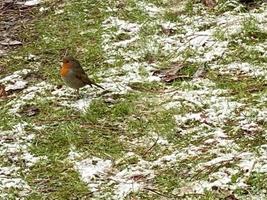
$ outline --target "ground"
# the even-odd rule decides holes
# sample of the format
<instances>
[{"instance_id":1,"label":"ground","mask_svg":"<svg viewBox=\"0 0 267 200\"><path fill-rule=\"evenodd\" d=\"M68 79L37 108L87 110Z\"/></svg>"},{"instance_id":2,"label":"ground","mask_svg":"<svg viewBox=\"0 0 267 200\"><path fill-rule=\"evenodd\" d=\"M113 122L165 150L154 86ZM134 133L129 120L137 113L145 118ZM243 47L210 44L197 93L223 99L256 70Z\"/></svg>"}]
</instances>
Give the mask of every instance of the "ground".
<instances>
[{"instance_id":1,"label":"ground","mask_svg":"<svg viewBox=\"0 0 267 200\"><path fill-rule=\"evenodd\" d=\"M62 1L46 0L23 8L23 24L17 19L18 13L14 12L12 24L2 23L2 27L7 24L11 27L9 32L2 28L0 59L0 107L0 199L263 199L267 199L267 88L267 25L267 4L262 1L247 4L232 0L219 0L215 7L205 5L202 1L150 0L109 1L77 0ZM80 91L81 95L78 100L74 90L64 85L59 74L60 61L64 54L72 55L79 59L88 75L106 89L85 87Z\"/></svg>"}]
</instances>

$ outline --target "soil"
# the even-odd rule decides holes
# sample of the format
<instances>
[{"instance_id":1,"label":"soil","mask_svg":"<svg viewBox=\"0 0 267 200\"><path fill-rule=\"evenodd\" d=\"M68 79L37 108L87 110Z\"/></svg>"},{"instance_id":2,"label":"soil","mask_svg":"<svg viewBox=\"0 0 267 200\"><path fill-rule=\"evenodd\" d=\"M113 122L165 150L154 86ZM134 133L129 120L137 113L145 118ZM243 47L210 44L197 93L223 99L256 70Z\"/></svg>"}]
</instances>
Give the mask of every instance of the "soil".
<instances>
[{"instance_id":1,"label":"soil","mask_svg":"<svg viewBox=\"0 0 267 200\"><path fill-rule=\"evenodd\" d=\"M37 6L26 6L24 5L25 1L9 0L4 0L0 5L0 57L4 56L5 55L11 50L13 50L18 47L24 44L23 38L21 36L22 31L26 28L30 21L33 20L35 15L37 11Z\"/></svg>"}]
</instances>

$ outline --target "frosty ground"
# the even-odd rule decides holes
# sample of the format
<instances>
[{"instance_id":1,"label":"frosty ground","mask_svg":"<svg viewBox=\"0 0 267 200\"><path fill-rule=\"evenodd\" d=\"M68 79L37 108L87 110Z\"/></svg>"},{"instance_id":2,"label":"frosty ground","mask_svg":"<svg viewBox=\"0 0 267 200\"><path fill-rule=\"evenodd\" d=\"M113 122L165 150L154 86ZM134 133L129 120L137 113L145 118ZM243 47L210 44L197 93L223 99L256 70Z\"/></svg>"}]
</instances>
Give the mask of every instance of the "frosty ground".
<instances>
[{"instance_id":1,"label":"frosty ground","mask_svg":"<svg viewBox=\"0 0 267 200\"><path fill-rule=\"evenodd\" d=\"M72 0L63 2L46 1L38 5L37 19L32 22L21 36L25 44L2 58L1 63L7 70L1 75L0 84L4 85L9 97L1 99L0 122L0 195L2 199L224 199L228 198L247 199L267 199L267 193L267 109L266 105L267 45L267 4L261 4L252 8L234 1L221 1L213 10L196 1L166 1L162 0L140 1L78 1ZM76 99L75 91L63 85L58 73L61 57L66 51L80 60L90 77L95 79L106 91L88 87L82 89L80 99Z\"/></svg>"}]
</instances>

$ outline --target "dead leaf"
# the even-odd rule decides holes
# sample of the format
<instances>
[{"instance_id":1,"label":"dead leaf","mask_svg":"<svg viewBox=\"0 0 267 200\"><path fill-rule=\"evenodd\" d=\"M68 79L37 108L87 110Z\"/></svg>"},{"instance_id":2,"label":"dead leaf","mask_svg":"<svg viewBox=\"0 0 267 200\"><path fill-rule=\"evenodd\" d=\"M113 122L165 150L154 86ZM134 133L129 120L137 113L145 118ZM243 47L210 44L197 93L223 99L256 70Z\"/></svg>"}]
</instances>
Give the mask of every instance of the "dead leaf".
<instances>
[{"instance_id":1,"label":"dead leaf","mask_svg":"<svg viewBox=\"0 0 267 200\"><path fill-rule=\"evenodd\" d=\"M146 177L142 174L137 174L130 177L130 178L135 181L139 181L145 178Z\"/></svg>"},{"instance_id":2,"label":"dead leaf","mask_svg":"<svg viewBox=\"0 0 267 200\"><path fill-rule=\"evenodd\" d=\"M7 98L7 94L5 90L5 86L0 84L0 98Z\"/></svg>"},{"instance_id":3,"label":"dead leaf","mask_svg":"<svg viewBox=\"0 0 267 200\"><path fill-rule=\"evenodd\" d=\"M33 105L25 105L20 112L20 114L24 114L25 116L30 117L37 115L40 113L40 109L37 107Z\"/></svg>"},{"instance_id":4,"label":"dead leaf","mask_svg":"<svg viewBox=\"0 0 267 200\"><path fill-rule=\"evenodd\" d=\"M225 196L225 200L239 200L232 194L226 197Z\"/></svg>"},{"instance_id":5,"label":"dead leaf","mask_svg":"<svg viewBox=\"0 0 267 200\"><path fill-rule=\"evenodd\" d=\"M173 63L171 67L172 68L167 69L163 69L155 70L153 73L153 75L158 76L160 77L162 81L167 82L168 82L168 83L173 81L179 78L190 78L186 75L178 74L178 73L185 65L182 63Z\"/></svg>"},{"instance_id":6,"label":"dead leaf","mask_svg":"<svg viewBox=\"0 0 267 200\"><path fill-rule=\"evenodd\" d=\"M216 5L216 1L214 0L202 0L202 3L209 8L214 8Z\"/></svg>"}]
</instances>

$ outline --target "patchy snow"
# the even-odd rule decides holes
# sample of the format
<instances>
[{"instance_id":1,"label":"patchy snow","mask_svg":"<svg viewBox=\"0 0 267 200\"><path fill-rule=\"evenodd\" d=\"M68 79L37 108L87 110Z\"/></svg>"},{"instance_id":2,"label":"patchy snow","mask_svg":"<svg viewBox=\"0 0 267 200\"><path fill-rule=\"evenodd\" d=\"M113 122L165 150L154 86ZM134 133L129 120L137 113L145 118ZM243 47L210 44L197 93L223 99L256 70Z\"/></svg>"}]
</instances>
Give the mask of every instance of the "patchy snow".
<instances>
[{"instance_id":1,"label":"patchy snow","mask_svg":"<svg viewBox=\"0 0 267 200\"><path fill-rule=\"evenodd\" d=\"M37 5L41 3L41 0L28 0L23 4L26 6L33 6Z\"/></svg>"},{"instance_id":2,"label":"patchy snow","mask_svg":"<svg viewBox=\"0 0 267 200\"><path fill-rule=\"evenodd\" d=\"M221 31L229 37L229 36L240 33L242 29L242 21L243 17L231 14L232 13L227 12L222 15L223 16L218 17L216 21L218 26L219 28L220 26L220 31Z\"/></svg>"},{"instance_id":3,"label":"patchy snow","mask_svg":"<svg viewBox=\"0 0 267 200\"><path fill-rule=\"evenodd\" d=\"M6 91L13 90L17 90L24 89L27 85L27 81L19 80L17 80L11 84L6 85Z\"/></svg>"},{"instance_id":4,"label":"patchy snow","mask_svg":"<svg viewBox=\"0 0 267 200\"><path fill-rule=\"evenodd\" d=\"M11 174L5 175L2 175L1 173L0 180L0 189L2 192L1 191L0 197L4 197L2 198L5 199L7 195L6 191L10 190L15 189L21 190L20 194L21 197L25 196L31 192L31 188L30 187L27 183L27 182L20 178L13 177L11 176L15 176ZM0 166L0 174L2 170Z\"/></svg>"},{"instance_id":5,"label":"patchy snow","mask_svg":"<svg viewBox=\"0 0 267 200\"><path fill-rule=\"evenodd\" d=\"M125 48L131 44L132 43L139 39L139 37L137 36L133 37L131 39L119 41L120 42L115 42L114 45L116 47L120 47Z\"/></svg>"},{"instance_id":6,"label":"patchy snow","mask_svg":"<svg viewBox=\"0 0 267 200\"><path fill-rule=\"evenodd\" d=\"M40 12L44 12L50 9L47 7L40 7L39 10Z\"/></svg>"},{"instance_id":7,"label":"patchy snow","mask_svg":"<svg viewBox=\"0 0 267 200\"><path fill-rule=\"evenodd\" d=\"M43 158L39 157L36 157L30 153L28 152L26 152L24 153L22 158L24 162L25 162L27 167L31 167L32 166L36 163L42 159L46 159L46 156L42 157Z\"/></svg>"},{"instance_id":8,"label":"patchy snow","mask_svg":"<svg viewBox=\"0 0 267 200\"><path fill-rule=\"evenodd\" d=\"M205 46L204 45L208 47L212 46L214 43L214 42L211 38L213 33L212 32L211 30L206 30L208 31L202 31L198 32L193 35L191 35L188 37L189 43L192 47L196 48L201 47Z\"/></svg>"},{"instance_id":9,"label":"patchy snow","mask_svg":"<svg viewBox=\"0 0 267 200\"><path fill-rule=\"evenodd\" d=\"M120 171L111 178L117 184L114 188L114 194L113 198L116 199L123 199L129 194L132 192L136 192L141 189L147 184L149 184L149 180L153 179L154 175L154 171L149 169L146 169L147 162L141 160L135 165L127 167L124 169Z\"/></svg>"},{"instance_id":10,"label":"patchy snow","mask_svg":"<svg viewBox=\"0 0 267 200\"><path fill-rule=\"evenodd\" d=\"M212 124L218 126L223 125L223 123L232 118L236 116L235 114L235 110L244 104L231 100L231 97L224 97L223 94L227 94L227 91L213 88L212 86L205 85L207 82L207 80L201 79L200 80L196 80L196 82L192 82L192 87L201 87L197 90L189 90L170 93L174 101L184 101L184 103L184 104L178 104L174 106L181 106L181 110L185 104L191 107L206 108L199 113L187 113L183 115L176 115L175 118L179 124L194 120L195 121L199 121L203 123ZM208 84L213 85L210 81Z\"/></svg>"},{"instance_id":11,"label":"patchy snow","mask_svg":"<svg viewBox=\"0 0 267 200\"><path fill-rule=\"evenodd\" d=\"M5 78L0 79L0 83L5 85L6 89L6 91L12 90L16 90L23 89L27 86L27 81L23 80L23 76L27 75L27 74L32 71L29 69L25 69L21 70L13 72L13 74L5 77Z\"/></svg>"},{"instance_id":12,"label":"patchy snow","mask_svg":"<svg viewBox=\"0 0 267 200\"><path fill-rule=\"evenodd\" d=\"M97 157L89 158L79 161L73 160L73 153L71 150L71 159L75 164L74 168L78 171L81 176L81 179L87 183L89 188L93 192L98 196L103 196L103 190L105 186L109 186L113 185L113 199L123 199L132 192L136 192L143 188L149 181L154 178L154 171L146 168L149 167L149 163L145 161L141 160L135 165L131 165L126 167L125 169L119 170L114 167L111 160L103 160Z\"/></svg>"},{"instance_id":13,"label":"patchy snow","mask_svg":"<svg viewBox=\"0 0 267 200\"><path fill-rule=\"evenodd\" d=\"M4 160L8 160L12 164L8 166L4 166L4 167L0 165L0 189L3 193L1 195L5 196L5 191L9 189L19 189L21 197L26 196L31 190L30 186L27 183L22 177L20 177L21 172L26 173L29 169L31 167L37 162L42 159L46 159L46 156L40 157L36 157L29 152L29 147L31 142L34 138L34 134L30 134L25 131L25 127L27 126L27 123L20 123L15 125L12 130L4 131L0 131L0 156L3 156ZM20 167L20 163L24 163L26 167L22 168Z\"/></svg>"},{"instance_id":14,"label":"patchy snow","mask_svg":"<svg viewBox=\"0 0 267 200\"><path fill-rule=\"evenodd\" d=\"M115 33L118 35L122 33L127 33L131 35L134 34L138 33L140 29L140 25L139 25L135 23L131 23L124 20L122 20L116 17L110 17L103 22L103 27L107 29L109 28L113 28L114 27L118 29L119 30ZM105 36L107 36L106 34Z\"/></svg>"},{"instance_id":15,"label":"patchy snow","mask_svg":"<svg viewBox=\"0 0 267 200\"><path fill-rule=\"evenodd\" d=\"M121 200L125 199L126 196L132 192L137 192L141 189L141 185L139 183L135 182L127 181L129 182L123 183L119 183L118 187L117 185L117 190L115 191L115 195L112 197L115 199Z\"/></svg>"},{"instance_id":16,"label":"patchy snow","mask_svg":"<svg viewBox=\"0 0 267 200\"><path fill-rule=\"evenodd\" d=\"M88 98L82 98L84 99L79 99L76 101L72 103L66 101L61 104L61 105L65 105L66 107L75 108L73 109L81 111L85 112L90 105L92 101L92 99Z\"/></svg>"},{"instance_id":17,"label":"patchy snow","mask_svg":"<svg viewBox=\"0 0 267 200\"><path fill-rule=\"evenodd\" d=\"M172 168L179 169L177 173L183 181L181 187L175 189L172 193L176 195L191 194L201 194L216 187L223 190L250 189L256 186L248 184L247 179L254 173L267 173L267 146L260 140L258 146L253 149L248 144L246 149L239 144L239 138L253 140L257 136L266 137L265 123L267 119L266 101L267 97L264 92L252 94L256 102L247 103L248 98L238 99L225 89L219 89L216 81L212 81L207 77L181 81L179 85L167 85L160 94L156 94L149 100L153 103L157 102L159 111L164 110L174 111L173 117L177 124L174 131L172 140L167 139L163 133L158 133L153 129L139 137L131 136L121 133L119 140L126 146L124 156L118 159L102 159L91 155L88 159L78 153L75 147L71 148L67 161L71 161L82 179L93 193L95 198L125 199L133 192L137 193L147 187L161 187L155 180L156 176L161 176L161 170ZM179 19L175 23L164 19L163 15L169 11L150 3L138 1L126 5L126 9L130 12L136 9L144 14L149 19L144 23L134 19L127 20L127 16L115 15L119 11L118 2L103 9L107 15L107 19L102 22L101 41L105 61L110 67L97 75L103 77L101 85L109 91L108 95L123 94L133 91L130 85L137 82L139 83L161 81L159 77L153 75L153 70L166 66L171 62L189 61L199 66L208 61L208 68L217 73L230 76L235 79L245 76L266 80L266 66L253 64L246 62L234 62L227 64L221 64L228 52L229 42L234 34L239 34L244 31L243 22L255 18L258 28L262 31L266 30L266 6L259 11L241 12L226 12L217 16L210 13L205 9L201 9L201 15L195 15L189 16L179 11ZM88 109L92 100L107 96L87 86L81 89L81 99L76 99L75 91L64 86L60 88L46 81L39 82L32 85L24 77L33 70L25 69L16 72L0 80L0 83L5 85L7 91L21 90L18 98L15 91L5 105L9 110L9 115L19 116L19 112L24 105L37 101L52 103L59 108L83 111ZM6 198L6 190L16 188L21 191L21 196L26 196L32 189L21 176L21 172L25 173L39 161L47 157L35 157L28 149L36 135L26 131L27 123L19 123L10 130L0 131L0 155L8 162L14 163L7 166L0 165L0 189L5 192L0 197ZM260 53L262 57L266 56L266 41L256 45L243 44L241 39L236 42L245 49L254 50ZM97 29L79 30L80 37L90 33L98 33ZM38 126L32 125L34 130L45 130L50 125ZM192 9L195 14L204 5L196 4ZM144 35L142 31L152 29L151 34ZM59 15L65 10L59 8L54 14ZM29 53L28 59L33 61L37 58ZM188 169L180 169L181 164L188 164ZM222 33L221 41L216 38L216 34ZM17 163L24 163L25 168L21 168ZM47 36L44 40L49 41L54 39ZM134 159L135 163L128 163L128 159ZM167 8L174 11L182 8ZM91 23L90 19L86 19L86 23ZM143 149L142 154L136 149ZM193 177L195 181L187 180ZM148 156L153 155L153 160Z\"/></svg>"},{"instance_id":18,"label":"patchy snow","mask_svg":"<svg viewBox=\"0 0 267 200\"><path fill-rule=\"evenodd\" d=\"M210 47L208 51L203 54L204 55L197 57L198 61L202 62L206 62L211 61L214 59L218 58L222 58L227 49L228 43L229 42L225 41L223 42L216 42Z\"/></svg>"},{"instance_id":19,"label":"patchy snow","mask_svg":"<svg viewBox=\"0 0 267 200\"><path fill-rule=\"evenodd\" d=\"M22 91L23 95L21 95L20 99L24 101L28 101L34 99L38 94L40 95L44 93L46 89L47 90L48 90L52 88L52 85L49 84L43 81L41 82L36 84L32 86L30 86L24 90Z\"/></svg>"},{"instance_id":20,"label":"patchy snow","mask_svg":"<svg viewBox=\"0 0 267 200\"><path fill-rule=\"evenodd\" d=\"M129 146L132 146L133 150L137 146L149 149L151 147L154 145L159 145L164 149L169 148L171 145L171 143L165 138L158 134L154 132L152 132L148 134L141 137L135 138L133 140L129 140L127 141ZM121 142L125 141L126 138L123 136L121 136L120 139Z\"/></svg>"},{"instance_id":21,"label":"patchy snow","mask_svg":"<svg viewBox=\"0 0 267 200\"><path fill-rule=\"evenodd\" d=\"M14 99L7 103L8 106L10 106L9 112L18 116L19 116L19 112L22 107L28 103L36 99L42 99L43 96L47 96L47 99L60 99L59 104L68 107L73 108L77 110L84 111L88 108L95 94L95 91L92 91L91 87L87 86L81 89L81 95L86 92L86 97L73 102L73 97L76 97L76 92L72 89L67 87L57 88L53 85L45 81L40 82L33 85L28 85L28 82L23 80L23 76L31 72L31 70L21 70L23 71L18 71L11 75L4 78L0 80L0 83L6 83L7 91L12 90L23 89L19 97ZM91 94L88 97L87 93ZM49 95L50 93L54 96Z\"/></svg>"},{"instance_id":22,"label":"patchy snow","mask_svg":"<svg viewBox=\"0 0 267 200\"><path fill-rule=\"evenodd\" d=\"M266 26L263 24L267 22L266 21L267 12L265 6L263 6L263 8L262 12L256 9L246 13L240 13L238 16L236 13L230 12L226 12L222 15L217 17L216 21L218 26L223 33L228 37L232 35L241 33L241 32L243 28L243 23L253 19L255 19L255 23L256 21L258 26L263 32L266 32Z\"/></svg>"},{"instance_id":23,"label":"patchy snow","mask_svg":"<svg viewBox=\"0 0 267 200\"><path fill-rule=\"evenodd\" d=\"M163 10L159 7L158 7L155 5L151 3L147 3L142 1L138 1L137 4L138 5L140 9L144 10L150 17L155 17L159 14L162 14Z\"/></svg>"},{"instance_id":24,"label":"patchy snow","mask_svg":"<svg viewBox=\"0 0 267 200\"><path fill-rule=\"evenodd\" d=\"M253 77L259 77L266 78L267 74L267 69L265 68L249 64L250 63L243 63L235 62L227 65L211 65L211 69L215 69L218 70L219 73L223 75L227 74L228 75L245 75Z\"/></svg>"},{"instance_id":25,"label":"patchy snow","mask_svg":"<svg viewBox=\"0 0 267 200\"><path fill-rule=\"evenodd\" d=\"M177 25L175 23L167 21L168 22L163 22L161 25L161 27L165 30L177 30Z\"/></svg>"},{"instance_id":26,"label":"patchy snow","mask_svg":"<svg viewBox=\"0 0 267 200\"><path fill-rule=\"evenodd\" d=\"M111 74L114 76L109 76L103 79L102 87L103 85L103 87L111 92L120 94L124 94L131 90L132 90L129 86L130 83L134 83L138 82L143 83L145 80L145 82L149 82L160 81L160 79L158 76L154 76L152 71L155 69L155 66L151 64L146 63L142 63L135 62L131 63L128 63L123 65L120 70L117 71L115 75L113 75L113 70L109 70L104 74ZM148 75L142 75L141 69L142 71L142 69L146 70L147 74Z\"/></svg>"},{"instance_id":27,"label":"patchy snow","mask_svg":"<svg viewBox=\"0 0 267 200\"><path fill-rule=\"evenodd\" d=\"M23 161L27 166L31 166L37 162L41 157L38 158L33 156L28 150L30 143L34 138L34 135L30 134L25 131L25 127L27 126L27 123L20 123L16 125L15 125L12 130L8 131L1 131L1 135L0 142L1 146L0 147L0 155L4 156L5 155L7 159L12 160L16 162L20 160L24 160Z\"/></svg>"},{"instance_id":28,"label":"patchy snow","mask_svg":"<svg viewBox=\"0 0 267 200\"><path fill-rule=\"evenodd\" d=\"M95 157L91 158L93 159L87 159L80 161L75 162L75 164L74 168L80 173L82 180L86 182L88 185L90 189L90 190L94 192L99 190L100 189L99 187L101 184L101 179L105 179L106 174L111 170L112 166L112 161L110 160L103 160L99 158Z\"/></svg>"},{"instance_id":29,"label":"patchy snow","mask_svg":"<svg viewBox=\"0 0 267 200\"><path fill-rule=\"evenodd\" d=\"M79 154L76 150L74 146L72 146L68 155L68 160L69 158L72 162L73 161L77 160L81 158L81 154Z\"/></svg>"},{"instance_id":30,"label":"patchy snow","mask_svg":"<svg viewBox=\"0 0 267 200\"><path fill-rule=\"evenodd\" d=\"M21 92L20 96L9 102L8 103L7 105L11 107L9 110L9 112L18 116L19 116L19 112L21 108L29 102L31 101L38 96L45 95L47 91L51 90L54 86L43 81L39 83L38 83L33 86L29 86ZM14 80L16 80L15 78Z\"/></svg>"}]
</instances>

